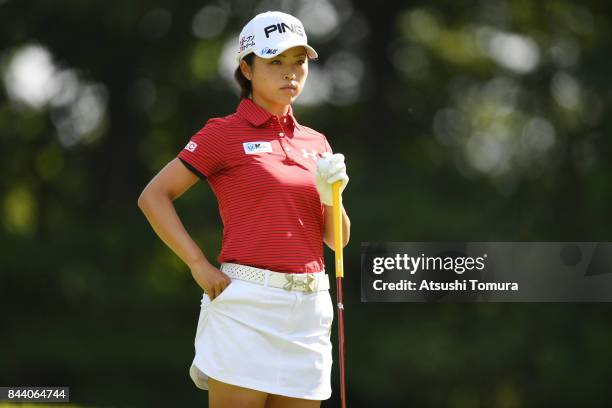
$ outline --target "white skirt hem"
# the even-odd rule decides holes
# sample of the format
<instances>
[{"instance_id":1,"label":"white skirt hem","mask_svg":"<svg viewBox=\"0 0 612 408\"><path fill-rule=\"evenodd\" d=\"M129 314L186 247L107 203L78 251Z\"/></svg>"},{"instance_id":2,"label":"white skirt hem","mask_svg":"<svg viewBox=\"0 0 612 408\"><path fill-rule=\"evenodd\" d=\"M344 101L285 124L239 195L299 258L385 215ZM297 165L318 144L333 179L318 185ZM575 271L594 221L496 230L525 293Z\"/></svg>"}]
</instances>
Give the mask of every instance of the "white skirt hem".
<instances>
[{"instance_id":1,"label":"white skirt hem","mask_svg":"<svg viewBox=\"0 0 612 408\"><path fill-rule=\"evenodd\" d=\"M327 393L316 394L307 390L289 389L288 388L255 381L251 378L242 377L236 374L227 374L225 375L214 373L207 369L199 366L194 362L191 366L190 371L190 375L195 385L200 389L208 391L208 378L211 377L219 381L229 384L272 394L295 398L314 400L326 400L330 398L332 393L330 389Z\"/></svg>"}]
</instances>

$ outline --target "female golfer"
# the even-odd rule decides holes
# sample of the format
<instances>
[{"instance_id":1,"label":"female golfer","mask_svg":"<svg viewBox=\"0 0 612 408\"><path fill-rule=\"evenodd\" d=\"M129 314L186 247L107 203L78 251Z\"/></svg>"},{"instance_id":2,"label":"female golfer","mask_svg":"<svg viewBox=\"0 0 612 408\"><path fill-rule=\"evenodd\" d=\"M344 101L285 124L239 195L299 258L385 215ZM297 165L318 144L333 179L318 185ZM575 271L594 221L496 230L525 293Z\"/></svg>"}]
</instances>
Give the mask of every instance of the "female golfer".
<instances>
[{"instance_id":1,"label":"female golfer","mask_svg":"<svg viewBox=\"0 0 612 408\"><path fill-rule=\"evenodd\" d=\"M334 310L329 291L329 278L324 269L323 242L333 249L332 183L341 179L343 191L348 181L343 155L333 153L324 135L297 122L290 105L300 94L306 82L309 59L317 58L317 52L308 45L304 27L296 17L280 12L267 12L255 16L240 33L235 77L243 91L236 112L224 117L210 119L191 139L184 149L153 178L141 194L138 203L156 233L189 267L195 280L204 291L195 340L195 356L189 372L196 386L209 392L209 405L214 408L231 407L320 407L320 401L331 397L332 346L330 338ZM223 225L222 249L217 259L220 269L211 264L183 227L172 203L197 181L198 177L207 181L216 196ZM348 243L350 220L342 208L344 246Z\"/></svg>"}]
</instances>

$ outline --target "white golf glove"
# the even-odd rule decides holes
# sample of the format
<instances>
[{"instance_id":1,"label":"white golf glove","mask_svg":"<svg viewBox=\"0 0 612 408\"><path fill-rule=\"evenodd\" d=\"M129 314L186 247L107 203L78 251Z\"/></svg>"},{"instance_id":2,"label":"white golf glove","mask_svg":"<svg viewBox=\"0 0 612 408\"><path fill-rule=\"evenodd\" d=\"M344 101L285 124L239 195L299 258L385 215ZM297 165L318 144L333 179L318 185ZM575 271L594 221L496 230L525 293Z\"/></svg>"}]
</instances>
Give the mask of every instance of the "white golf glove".
<instances>
[{"instance_id":1,"label":"white golf glove","mask_svg":"<svg viewBox=\"0 0 612 408\"><path fill-rule=\"evenodd\" d=\"M346 172L346 166L344 162L344 155L340 153L332 154L329 152L324 152L317 162L316 185L323 204L329 206L333 206L332 189L332 184L338 180L342 181L340 189L340 195L348 184L349 178Z\"/></svg>"}]
</instances>

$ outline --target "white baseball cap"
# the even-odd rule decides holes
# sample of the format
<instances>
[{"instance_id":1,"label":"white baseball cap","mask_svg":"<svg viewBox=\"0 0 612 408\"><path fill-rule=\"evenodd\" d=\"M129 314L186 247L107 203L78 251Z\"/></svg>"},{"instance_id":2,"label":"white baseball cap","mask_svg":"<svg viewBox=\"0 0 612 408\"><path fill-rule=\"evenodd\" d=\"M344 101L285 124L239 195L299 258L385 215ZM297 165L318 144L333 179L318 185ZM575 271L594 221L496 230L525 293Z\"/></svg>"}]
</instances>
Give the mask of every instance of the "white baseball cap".
<instances>
[{"instance_id":1,"label":"white baseball cap","mask_svg":"<svg viewBox=\"0 0 612 408\"><path fill-rule=\"evenodd\" d=\"M307 38L305 30L301 21L292 15L277 11L269 11L258 14L245 25L240 34L237 61L239 63L243 57L252 52L258 56L267 59L272 58L290 48L297 46L304 46L309 58L316 59L318 56L317 52L307 44Z\"/></svg>"}]
</instances>

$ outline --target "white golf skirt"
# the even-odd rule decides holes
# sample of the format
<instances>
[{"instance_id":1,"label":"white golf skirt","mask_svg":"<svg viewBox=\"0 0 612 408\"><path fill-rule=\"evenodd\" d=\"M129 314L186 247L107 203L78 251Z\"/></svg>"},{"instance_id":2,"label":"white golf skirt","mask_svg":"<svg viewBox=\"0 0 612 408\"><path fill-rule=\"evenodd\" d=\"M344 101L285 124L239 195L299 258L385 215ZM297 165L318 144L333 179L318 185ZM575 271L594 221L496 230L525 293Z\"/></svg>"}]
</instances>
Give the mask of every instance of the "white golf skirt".
<instances>
[{"instance_id":1,"label":"white golf skirt","mask_svg":"<svg viewBox=\"0 0 612 408\"><path fill-rule=\"evenodd\" d=\"M195 339L195 356L189 371L192 380L199 389L208 390L208 377L230 384L274 394L303 399L324 400L331 398L332 345L330 339L334 310L329 290L308 293L267 286L232 278L232 283L217 297L211 301L207 294L203 294L199 319Z\"/></svg>"}]
</instances>

